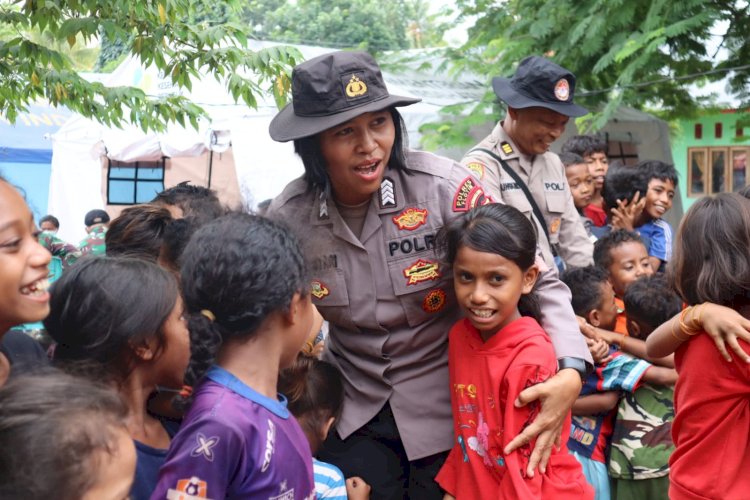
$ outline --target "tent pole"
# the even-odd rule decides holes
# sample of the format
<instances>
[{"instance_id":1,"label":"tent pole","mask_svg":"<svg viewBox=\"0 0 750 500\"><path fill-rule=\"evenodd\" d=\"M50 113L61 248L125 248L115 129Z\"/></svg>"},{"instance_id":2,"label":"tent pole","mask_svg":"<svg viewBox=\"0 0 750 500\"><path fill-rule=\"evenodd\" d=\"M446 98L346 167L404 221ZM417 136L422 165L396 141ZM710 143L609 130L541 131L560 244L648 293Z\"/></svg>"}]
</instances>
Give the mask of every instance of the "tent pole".
<instances>
[{"instance_id":1,"label":"tent pole","mask_svg":"<svg viewBox=\"0 0 750 500\"><path fill-rule=\"evenodd\" d=\"M213 160L213 150L210 150L209 162L208 175L208 188L211 188L212 168Z\"/></svg>"}]
</instances>

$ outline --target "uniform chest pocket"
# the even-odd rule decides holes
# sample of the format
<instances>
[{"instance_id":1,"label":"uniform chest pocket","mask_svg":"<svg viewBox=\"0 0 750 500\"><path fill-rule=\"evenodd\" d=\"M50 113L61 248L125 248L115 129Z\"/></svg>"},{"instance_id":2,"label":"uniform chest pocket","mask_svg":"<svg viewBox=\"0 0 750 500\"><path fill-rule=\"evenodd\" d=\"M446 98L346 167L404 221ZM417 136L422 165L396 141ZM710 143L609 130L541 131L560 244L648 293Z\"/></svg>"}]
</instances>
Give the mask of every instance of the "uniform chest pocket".
<instances>
[{"instance_id":1,"label":"uniform chest pocket","mask_svg":"<svg viewBox=\"0 0 750 500\"><path fill-rule=\"evenodd\" d=\"M319 310L325 319L331 323L338 325L348 330L356 330L352 317L350 306L350 301L343 269L333 268L315 274L310 283L310 291L313 303Z\"/></svg>"},{"instance_id":2,"label":"uniform chest pocket","mask_svg":"<svg viewBox=\"0 0 750 500\"><path fill-rule=\"evenodd\" d=\"M421 256L414 256L389 262L388 266L394 293L403 307L409 326L414 327L423 323L450 306L455 302L452 286L452 276L446 275L446 271L430 251L430 255Z\"/></svg>"},{"instance_id":3,"label":"uniform chest pocket","mask_svg":"<svg viewBox=\"0 0 750 500\"><path fill-rule=\"evenodd\" d=\"M566 193L562 192L554 192L546 191L545 194L546 203L548 212L560 216L565 210L567 199Z\"/></svg>"}]
</instances>

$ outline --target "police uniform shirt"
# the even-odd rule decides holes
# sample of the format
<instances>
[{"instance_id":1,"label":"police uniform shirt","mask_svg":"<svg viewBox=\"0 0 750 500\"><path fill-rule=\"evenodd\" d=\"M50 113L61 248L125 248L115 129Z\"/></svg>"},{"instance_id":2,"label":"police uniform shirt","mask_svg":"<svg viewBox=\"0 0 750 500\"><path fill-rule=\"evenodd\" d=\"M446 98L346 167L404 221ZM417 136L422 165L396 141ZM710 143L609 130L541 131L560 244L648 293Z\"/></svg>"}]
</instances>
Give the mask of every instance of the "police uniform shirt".
<instances>
[{"instance_id":1,"label":"police uniform shirt","mask_svg":"<svg viewBox=\"0 0 750 500\"><path fill-rule=\"evenodd\" d=\"M343 440L370 420L389 401L407 456L414 460L450 449L453 443L452 421L447 363L447 337L450 327L459 319L460 313L455 300L451 273L439 263L434 250L436 233L444 224L471 208L491 201L475 178L462 166L451 160L422 152L409 152L407 158L410 174L388 169L379 191L373 194L359 238L354 235L331 200L310 189L302 178L292 181L269 207L268 216L286 223L298 235L310 267L312 300L330 326L324 358L340 369L345 387L345 401L337 429ZM557 279L554 269L541 273L538 285L544 326L550 334L558 357L574 357L592 361L573 315L568 289Z\"/></svg>"},{"instance_id":2,"label":"police uniform shirt","mask_svg":"<svg viewBox=\"0 0 750 500\"><path fill-rule=\"evenodd\" d=\"M479 151L471 151L462 159L462 163L477 175L489 194L494 199L515 207L536 222L539 244L548 265L553 266L554 262L550 243L555 246L565 263L570 266L582 267L593 263L593 245L588 236L573 202L572 196L566 179L564 166L556 154L549 152L531 157L521 154L516 145L503 129L500 121L490 135L474 147L490 150L504 160L527 185L544 217L551 240L546 239L544 230L533 215L532 207L523 191L495 159L486 153Z\"/></svg>"}]
</instances>

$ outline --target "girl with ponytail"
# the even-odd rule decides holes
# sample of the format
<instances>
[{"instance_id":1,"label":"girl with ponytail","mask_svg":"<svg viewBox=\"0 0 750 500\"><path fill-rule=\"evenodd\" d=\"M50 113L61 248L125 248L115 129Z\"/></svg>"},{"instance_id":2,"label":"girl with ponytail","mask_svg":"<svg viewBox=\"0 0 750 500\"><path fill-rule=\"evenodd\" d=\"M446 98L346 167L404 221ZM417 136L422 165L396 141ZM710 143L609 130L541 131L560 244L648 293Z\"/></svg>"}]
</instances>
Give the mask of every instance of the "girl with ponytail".
<instances>
[{"instance_id":1,"label":"girl with ponytail","mask_svg":"<svg viewBox=\"0 0 750 500\"><path fill-rule=\"evenodd\" d=\"M181 280L191 338L191 356L184 381L195 389L183 399L188 408L180 430L174 438L152 499L179 498L261 498L310 499L315 497L310 448L302 430L287 408L285 397L276 393L279 370L291 366L310 332L313 316L303 258L296 240L285 228L264 218L245 214L229 214L213 221L197 230L182 253Z\"/></svg>"}]
</instances>

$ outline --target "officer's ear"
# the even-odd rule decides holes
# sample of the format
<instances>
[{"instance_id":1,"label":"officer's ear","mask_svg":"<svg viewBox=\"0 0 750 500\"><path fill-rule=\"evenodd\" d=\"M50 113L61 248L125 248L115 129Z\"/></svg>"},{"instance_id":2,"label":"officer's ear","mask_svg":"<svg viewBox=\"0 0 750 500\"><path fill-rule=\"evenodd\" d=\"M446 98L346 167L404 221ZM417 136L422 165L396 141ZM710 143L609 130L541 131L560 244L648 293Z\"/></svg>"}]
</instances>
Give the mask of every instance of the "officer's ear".
<instances>
[{"instance_id":1,"label":"officer's ear","mask_svg":"<svg viewBox=\"0 0 750 500\"><path fill-rule=\"evenodd\" d=\"M514 121L518 119L518 110L515 108L508 106L507 109L507 113L510 118Z\"/></svg>"}]
</instances>

